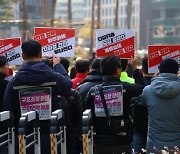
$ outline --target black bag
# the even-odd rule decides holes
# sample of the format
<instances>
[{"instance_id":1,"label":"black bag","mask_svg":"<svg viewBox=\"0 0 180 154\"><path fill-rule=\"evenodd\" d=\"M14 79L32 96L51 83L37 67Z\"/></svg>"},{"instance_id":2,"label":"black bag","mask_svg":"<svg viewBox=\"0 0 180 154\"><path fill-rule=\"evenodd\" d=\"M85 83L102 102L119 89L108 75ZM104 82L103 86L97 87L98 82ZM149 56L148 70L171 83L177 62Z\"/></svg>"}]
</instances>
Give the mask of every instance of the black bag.
<instances>
[{"instance_id":1,"label":"black bag","mask_svg":"<svg viewBox=\"0 0 180 154\"><path fill-rule=\"evenodd\" d=\"M146 108L143 104L142 106L141 99L141 94L140 96L132 98L131 101L131 109L132 111L131 116L133 120L133 123L135 127L135 130L141 132L141 133L145 133L147 132L148 124L148 111L147 106Z\"/></svg>"},{"instance_id":2,"label":"black bag","mask_svg":"<svg viewBox=\"0 0 180 154\"><path fill-rule=\"evenodd\" d=\"M102 101L103 106L105 111L107 122L110 129L110 132L115 135L119 135L126 136L132 128L132 123L130 119L127 119L118 117L118 119L116 118L111 118L109 115L109 113L106 103L104 96L102 84L99 87L100 96Z\"/></svg>"}]
</instances>

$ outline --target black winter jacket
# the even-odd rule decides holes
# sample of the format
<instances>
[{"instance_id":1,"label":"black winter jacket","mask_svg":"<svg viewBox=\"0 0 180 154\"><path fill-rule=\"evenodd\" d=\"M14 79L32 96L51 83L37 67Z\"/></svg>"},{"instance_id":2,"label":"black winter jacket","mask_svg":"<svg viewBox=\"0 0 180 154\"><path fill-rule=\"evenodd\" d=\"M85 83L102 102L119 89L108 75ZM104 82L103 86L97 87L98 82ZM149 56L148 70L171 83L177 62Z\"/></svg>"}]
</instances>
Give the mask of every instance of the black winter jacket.
<instances>
[{"instance_id":1,"label":"black winter jacket","mask_svg":"<svg viewBox=\"0 0 180 154\"><path fill-rule=\"evenodd\" d=\"M143 105L136 105L132 108L135 108L133 109L134 121L134 127L135 131L145 134L145 136L146 136L148 129L148 111L147 107L146 107ZM151 83L151 81L152 77L144 77L144 82L145 86L150 85Z\"/></svg>"},{"instance_id":2,"label":"black winter jacket","mask_svg":"<svg viewBox=\"0 0 180 154\"><path fill-rule=\"evenodd\" d=\"M88 94L87 99L87 108L92 109L93 113L93 121L94 129L96 133L95 139L95 143L98 147L98 145L104 146L109 145L118 145L127 144L131 143L132 139L132 135L131 133L128 135L124 136L120 136L111 134L110 130L105 117L95 117L95 113L94 112L95 108L94 103L94 97L95 93L94 93L96 86L92 88L91 88ZM137 96L141 94L143 89L143 85L135 84L130 84L126 82L121 82L119 78L112 76L103 76L103 83L102 81L103 86L118 85L122 85L123 87L123 117L127 119L128 117L129 119L129 111L131 102L131 98ZM141 76L139 80L136 81L139 81L141 83L143 83L143 77ZM117 117L113 117L111 118L116 118L117 120ZM132 130L128 130L131 132L132 132Z\"/></svg>"},{"instance_id":3,"label":"black winter jacket","mask_svg":"<svg viewBox=\"0 0 180 154\"><path fill-rule=\"evenodd\" d=\"M0 74L0 112L2 112L2 108L4 95L8 82L9 81L5 80L5 75L1 73Z\"/></svg>"},{"instance_id":4,"label":"black winter jacket","mask_svg":"<svg viewBox=\"0 0 180 154\"><path fill-rule=\"evenodd\" d=\"M78 86L77 91L80 93L82 101L83 107L83 112L85 109L85 100L88 93L90 89L91 88L95 86L96 85L100 84L102 81L102 75L99 69L94 69L90 71L88 75L80 85Z\"/></svg>"}]
</instances>

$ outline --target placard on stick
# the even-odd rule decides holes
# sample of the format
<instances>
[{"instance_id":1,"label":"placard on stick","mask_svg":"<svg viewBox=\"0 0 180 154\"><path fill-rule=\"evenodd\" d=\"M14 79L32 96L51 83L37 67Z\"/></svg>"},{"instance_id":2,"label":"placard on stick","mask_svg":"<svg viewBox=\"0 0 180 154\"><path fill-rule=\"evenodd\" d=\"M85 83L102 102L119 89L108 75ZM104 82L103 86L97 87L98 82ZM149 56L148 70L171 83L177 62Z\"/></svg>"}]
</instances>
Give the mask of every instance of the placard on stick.
<instances>
[{"instance_id":1,"label":"placard on stick","mask_svg":"<svg viewBox=\"0 0 180 154\"><path fill-rule=\"evenodd\" d=\"M123 29L125 30L117 29L98 29L96 32L96 53L98 57L102 57L111 55L115 55L121 58L130 58L134 57L135 45L135 31L133 30Z\"/></svg>"},{"instance_id":2,"label":"placard on stick","mask_svg":"<svg viewBox=\"0 0 180 154\"><path fill-rule=\"evenodd\" d=\"M7 39L1 39L0 42L0 55L2 55L6 57L10 66L13 65L21 65L23 63L22 60L22 56L21 43L21 39L19 38L9 38Z\"/></svg>"},{"instance_id":3,"label":"placard on stick","mask_svg":"<svg viewBox=\"0 0 180 154\"><path fill-rule=\"evenodd\" d=\"M75 29L63 29L55 28L39 27L35 27L34 30L34 39L38 41L39 41L42 46L43 57L44 56L52 56L54 55L58 57L73 57L74 55L75 36Z\"/></svg>"},{"instance_id":4,"label":"placard on stick","mask_svg":"<svg viewBox=\"0 0 180 154\"><path fill-rule=\"evenodd\" d=\"M159 72L158 67L161 62L162 61L167 58L174 58L178 63L180 67L180 45L150 45L152 46L148 46L148 73L157 73Z\"/></svg>"}]
</instances>

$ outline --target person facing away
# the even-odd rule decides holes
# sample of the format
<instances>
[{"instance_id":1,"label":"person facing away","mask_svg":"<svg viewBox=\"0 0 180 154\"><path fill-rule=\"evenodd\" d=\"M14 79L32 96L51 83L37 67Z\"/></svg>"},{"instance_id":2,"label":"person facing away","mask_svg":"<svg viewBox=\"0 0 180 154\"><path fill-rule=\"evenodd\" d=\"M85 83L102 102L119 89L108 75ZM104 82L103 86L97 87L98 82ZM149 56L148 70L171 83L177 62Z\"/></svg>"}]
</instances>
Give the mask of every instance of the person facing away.
<instances>
[{"instance_id":1,"label":"person facing away","mask_svg":"<svg viewBox=\"0 0 180 154\"><path fill-rule=\"evenodd\" d=\"M2 112L2 108L4 95L8 82L8 81L4 79L9 75L9 68L8 61L6 57L1 55L0 58L0 112ZM4 133L2 131L2 124L0 127L0 134ZM0 153L4 152L3 151L3 149L1 149L2 147L0 149ZM1 142L1 138L0 140Z\"/></svg>"},{"instance_id":2,"label":"person facing away","mask_svg":"<svg viewBox=\"0 0 180 154\"><path fill-rule=\"evenodd\" d=\"M100 65L103 76L103 80L102 84L92 87L89 92L86 100L87 108L92 110L93 122L94 130L96 133L94 139L96 151L97 154L120 154L124 152L131 154L132 131L132 127L127 127L125 135L120 133L115 135L111 130L105 114L103 105L99 95L99 86L102 85L105 98L106 104L109 109L111 119L118 120L123 119L129 121L128 125L130 126L132 124L129 115L129 109L131 102L131 98L137 96L141 94L143 89L143 85L135 84L130 84L126 82L120 82L121 67L121 63L119 58L115 56L109 56L102 59ZM144 79L141 75L141 81ZM120 93L123 95L116 95ZM120 91L117 89L121 89Z\"/></svg>"},{"instance_id":3,"label":"person facing away","mask_svg":"<svg viewBox=\"0 0 180 154\"><path fill-rule=\"evenodd\" d=\"M8 81L4 79L9 75L9 67L7 58L4 56L0 56L0 112L2 112L2 107L4 95L8 82Z\"/></svg>"},{"instance_id":4,"label":"person facing away","mask_svg":"<svg viewBox=\"0 0 180 154\"><path fill-rule=\"evenodd\" d=\"M5 95L3 103L3 110L10 110L14 117L15 129L16 141L17 139L18 131L18 125L21 114L21 112L19 100L19 91L12 90L14 86L20 86L24 85L31 86L37 86L47 82L56 82L56 86L51 89L55 92L52 95L52 112L59 108L58 105L56 97L57 94L62 94L68 90L72 87L72 83L67 74L67 73L63 67L60 63L60 58L54 57L53 60L54 71L48 66L45 63L41 62L42 54L41 47L40 43L34 40L29 40L31 41L27 41L23 42L21 47L22 49L22 56L25 63L24 63L14 77L9 83L5 92ZM48 120L41 120L40 122L41 134L41 147L47 147L45 148L41 148L42 153L45 154L49 154L50 152L49 133L50 125L50 121ZM18 149L17 140L16 142L16 153L18 153Z\"/></svg>"},{"instance_id":5,"label":"person facing away","mask_svg":"<svg viewBox=\"0 0 180 154\"><path fill-rule=\"evenodd\" d=\"M133 148L135 152L135 153L139 153L143 152L141 151L142 147L144 149L146 148L147 134L148 120L148 116L147 107L146 107L141 104L139 105L134 106L134 117L133 121L134 125L133 142ZM144 80L145 87L146 86L151 84L151 80L154 76L153 72L152 74L149 74L148 71L148 57L146 56L144 56L142 60L142 69L141 69L143 74Z\"/></svg>"},{"instance_id":6,"label":"person facing away","mask_svg":"<svg viewBox=\"0 0 180 154\"><path fill-rule=\"evenodd\" d=\"M94 52L92 52L92 55L90 59L89 58L90 65L91 65L93 61L96 57L96 53Z\"/></svg>"},{"instance_id":7,"label":"person facing away","mask_svg":"<svg viewBox=\"0 0 180 154\"><path fill-rule=\"evenodd\" d=\"M82 134L81 135L82 122L81 124L82 118L82 103L80 95L77 91L71 88L72 89L67 90L65 94L62 96L63 95L58 95L58 97L59 107L62 108L65 114L66 131L67 147L67 154L77 154L80 150L81 152L81 147L79 146L79 142L81 142L79 139ZM63 57L61 57L61 61L60 62L63 66L67 73L68 73L69 66L70 64L68 59ZM45 63L50 67L53 67L52 60L51 56L50 58L41 60Z\"/></svg>"},{"instance_id":8,"label":"person facing away","mask_svg":"<svg viewBox=\"0 0 180 154\"><path fill-rule=\"evenodd\" d=\"M180 79L177 75L179 68L179 66L175 59L170 58L166 58L168 59L165 59L160 63L159 68L160 75L152 79L151 84L145 87L142 94L142 104L143 104L148 107L148 128L147 143L146 147L147 149L147 153L153 152L156 153L164 149L164 145L170 149L174 149L174 145L180 147L180 113L179 115L180 107Z\"/></svg>"},{"instance_id":9,"label":"person facing away","mask_svg":"<svg viewBox=\"0 0 180 154\"><path fill-rule=\"evenodd\" d=\"M88 93L90 89L91 88L98 84L100 84L102 81L102 74L100 70L100 60L99 58L95 58L92 63L91 65L91 69L89 73L88 74L88 75L84 80L78 87L77 90L80 94L81 96L83 106L83 110L85 110L85 100Z\"/></svg>"},{"instance_id":10,"label":"person facing away","mask_svg":"<svg viewBox=\"0 0 180 154\"><path fill-rule=\"evenodd\" d=\"M83 80L87 77L89 70L90 64L89 60L85 59L81 59L83 58L79 59L75 62L75 68L77 73L74 79L70 80L73 82L73 87L71 88L76 89L78 85L82 82L83 82Z\"/></svg>"},{"instance_id":11,"label":"person facing away","mask_svg":"<svg viewBox=\"0 0 180 154\"><path fill-rule=\"evenodd\" d=\"M135 83L135 80L133 78L129 77L126 71L127 71L128 65L128 59L121 59L122 72L121 73L120 79L122 82Z\"/></svg>"},{"instance_id":12,"label":"person facing away","mask_svg":"<svg viewBox=\"0 0 180 154\"><path fill-rule=\"evenodd\" d=\"M67 154L79 154L82 150L81 135L82 137L82 102L81 97L78 91L75 90L71 88L64 96L68 104L68 109L67 109L69 113L68 112L69 119L69 123L67 126ZM61 63L64 67L68 74L69 64L70 64L67 58L61 58Z\"/></svg>"}]
</instances>

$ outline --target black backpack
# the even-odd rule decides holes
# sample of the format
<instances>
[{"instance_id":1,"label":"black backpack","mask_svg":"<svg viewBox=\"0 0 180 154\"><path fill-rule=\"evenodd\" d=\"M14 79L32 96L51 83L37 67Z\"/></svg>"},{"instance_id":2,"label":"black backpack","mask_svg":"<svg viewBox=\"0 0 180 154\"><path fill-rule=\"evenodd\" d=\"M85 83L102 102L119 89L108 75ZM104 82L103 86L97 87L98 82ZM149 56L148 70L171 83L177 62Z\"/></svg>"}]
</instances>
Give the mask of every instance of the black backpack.
<instances>
[{"instance_id":1,"label":"black backpack","mask_svg":"<svg viewBox=\"0 0 180 154\"><path fill-rule=\"evenodd\" d=\"M76 122L78 121L77 116L77 112L80 114L82 113L82 109L79 108L81 107L78 107L75 106L78 105L78 101L82 101L80 99L80 94L76 91L72 89L70 89L66 95L62 96L58 96L59 108L64 110L65 118L65 123L68 129L69 126L70 129L76 127ZM78 110L79 111L74 111L77 110L77 107L78 109ZM82 105L81 106L82 108Z\"/></svg>"},{"instance_id":2,"label":"black backpack","mask_svg":"<svg viewBox=\"0 0 180 154\"><path fill-rule=\"evenodd\" d=\"M105 97L104 97L102 84L100 84L98 90L99 88L100 95L102 102L104 110L106 115L107 123L110 129L110 132L115 135L119 135L123 136L130 135L132 134L133 126L133 125L130 118L129 117L127 118L117 118L119 119L112 118L110 117L108 109L106 103Z\"/></svg>"}]
</instances>

